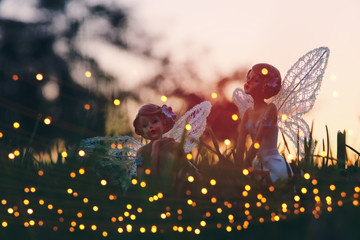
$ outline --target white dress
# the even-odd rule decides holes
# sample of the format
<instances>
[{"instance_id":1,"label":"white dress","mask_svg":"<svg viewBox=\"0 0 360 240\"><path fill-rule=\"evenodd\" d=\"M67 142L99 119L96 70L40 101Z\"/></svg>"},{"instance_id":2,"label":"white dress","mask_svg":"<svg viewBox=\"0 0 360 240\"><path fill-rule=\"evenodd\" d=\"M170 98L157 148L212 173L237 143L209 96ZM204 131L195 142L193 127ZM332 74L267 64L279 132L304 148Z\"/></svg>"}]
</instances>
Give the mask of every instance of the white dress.
<instances>
[{"instance_id":1,"label":"white dress","mask_svg":"<svg viewBox=\"0 0 360 240\"><path fill-rule=\"evenodd\" d=\"M268 135L263 138L260 143L260 148L258 152L256 157L253 162L253 166L254 170L262 171L266 171L270 172L270 177L272 182L278 181L276 180L281 179L288 179L288 167L290 170L290 176L294 175L290 166L285 160L279 153L277 147L278 132L278 128L276 124L266 125L268 129ZM245 126L251 137L253 141L254 140L257 130L260 124L260 120L253 124L252 120L248 120Z\"/></svg>"}]
</instances>

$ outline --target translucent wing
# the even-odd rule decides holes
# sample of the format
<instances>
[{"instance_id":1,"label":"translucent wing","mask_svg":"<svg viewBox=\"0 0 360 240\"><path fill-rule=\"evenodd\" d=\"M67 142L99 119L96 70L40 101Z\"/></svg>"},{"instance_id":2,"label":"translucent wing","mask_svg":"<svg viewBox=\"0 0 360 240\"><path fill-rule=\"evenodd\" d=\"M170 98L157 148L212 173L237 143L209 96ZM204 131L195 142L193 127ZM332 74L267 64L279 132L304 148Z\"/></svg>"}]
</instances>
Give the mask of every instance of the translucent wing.
<instances>
[{"instance_id":1,"label":"translucent wing","mask_svg":"<svg viewBox=\"0 0 360 240\"><path fill-rule=\"evenodd\" d=\"M206 121L209 114L212 106L210 102L205 101L195 106L184 114L175 124L173 128L162 136L165 137L173 138L175 141L180 142L185 130L185 127L188 123L191 127L191 130L186 131L184 148L185 152L190 152L196 145L198 140L203 133L206 127Z\"/></svg>"},{"instance_id":2,"label":"translucent wing","mask_svg":"<svg viewBox=\"0 0 360 240\"><path fill-rule=\"evenodd\" d=\"M304 154L304 141L303 143L305 136L309 137L310 131L308 124L302 118L294 117L295 118L290 118L281 122L281 124L279 124L279 128L282 133L286 136L294 143L295 147L299 146L300 152Z\"/></svg>"},{"instance_id":3,"label":"translucent wing","mask_svg":"<svg viewBox=\"0 0 360 240\"><path fill-rule=\"evenodd\" d=\"M284 113L287 117L300 116L311 110L314 104L321 85L322 78L327 65L329 54L329 49L325 47L320 47L309 52L300 58L289 70L284 78L281 91L270 100L277 106L279 112L282 116Z\"/></svg>"},{"instance_id":4,"label":"translucent wing","mask_svg":"<svg viewBox=\"0 0 360 240\"><path fill-rule=\"evenodd\" d=\"M323 76L327 65L330 50L325 47L320 47L309 52L300 58L290 69L284 78L281 91L270 100L276 105L278 109L279 116L278 120L280 129L290 138L295 145L297 144L297 136L300 132L300 142L301 140L300 148L303 152L303 145L302 143L305 137L309 138L309 125L300 117L304 114L310 111L313 107L320 88Z\"/></svg>"},{"instance_id":5,"label":"translucent wing","mask_svg":"<svg viewBox=\"0 0 360 240\"><path fill-rule=\"evenodd\" d=\"M253 107L253 100L251 96L245 93L243 89L239 88L236 88L233 93L233 95L232 97L234 102L237 106L239 110L240 114L240 117L242 117L247 109L250 107Z\"/></svg>"},{"instance_id":6,"label":"translucent wing","mask_svg":"<svg viewBox=\"0 0 360 240\"><path fill-rule=\"evenodd\" d=\"M124 169L130 178L137 175L136 170L136 164L135 159L137 150L143 145L140 141L128 136L119 136L117 137L97 137L89 138L82 140L80 144L80 148L85 151L86 155L84 156L90 156L98 150L100 152L99 157L99 161L100 167L105 169L114 168Z\"/></svg>"}]
</instances>

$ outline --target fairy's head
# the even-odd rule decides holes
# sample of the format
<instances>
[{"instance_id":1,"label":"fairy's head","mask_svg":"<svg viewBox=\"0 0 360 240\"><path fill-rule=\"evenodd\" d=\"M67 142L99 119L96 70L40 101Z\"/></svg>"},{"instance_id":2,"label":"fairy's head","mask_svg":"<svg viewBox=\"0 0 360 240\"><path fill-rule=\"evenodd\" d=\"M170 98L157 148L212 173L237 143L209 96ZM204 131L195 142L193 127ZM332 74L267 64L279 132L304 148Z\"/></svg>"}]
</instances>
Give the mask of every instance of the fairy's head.
<instances>
[{"instance_id":1,"label":"fairy's head","mask_svg":"<svg viewBox=\"0 0 360 240\"><path fill-rule=\"evenodd\" d=\"M247 81L244 86L246 93L252 96L259 95L267 99L276 95L280 91L281 87L281 76L279 70L273 66L269 64L264 63L260 63L253 66L249 71L247 75Z\"/></svg>"},{"instance_id":2,"label":"fairy's head","mask_svg":"<svg viewBox=\"0 0 360 240\"><path fill-rule=\"evenodd\" d=\"M161 137L162 134L167 132L174 126L176 115L177 114L173 113L171 107L164 105L161 107L157 105L153 104L147 104L142 106L139 110L137 115L134 121L133 120L133 125L135 129L136 134L140 135L148 139L152 140Z\"/></svg>"}]
</instances>

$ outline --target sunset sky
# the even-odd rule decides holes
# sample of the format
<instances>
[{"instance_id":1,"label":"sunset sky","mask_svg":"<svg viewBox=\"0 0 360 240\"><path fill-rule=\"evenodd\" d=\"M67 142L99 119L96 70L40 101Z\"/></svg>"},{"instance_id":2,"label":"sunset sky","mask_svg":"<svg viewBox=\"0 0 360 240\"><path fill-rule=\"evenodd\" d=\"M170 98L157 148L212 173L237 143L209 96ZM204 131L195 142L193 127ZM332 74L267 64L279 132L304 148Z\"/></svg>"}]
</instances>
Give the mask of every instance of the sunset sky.
<instances>
[{"instance_id":1,"label":"sunset sky","mask_svg":"<svg viewBox=\"0 0 360 240\"><path fill-rule=\"evenodd\" d=\"M267 62L277 66L283 76L296 60L309 51L320 46L327 46L330 50L330 57L318 98L312 111L304 116L310 126L314 120L315 136L319 141L325 137L325 124L329 127L331 140L335 141L337 130L348 130L347 141L359 150L360 142L360 96L359 92L360 86L359 68L360 62L360 14L360 1L352 0L337 1L331 0L314 1L310 0L295 1L277 0L229 0L225 1L211 0L176 0L172 1L154 0L123 0L123 4L131 9L133 22L140 25L150 33L160 36L159 41L155 44L155 48L159 54L170 53L179 63L189 58L193 60L200 56L197 63L204 77L210 81L216 78L220 72L225 75L239 67L250 67L257 62Z\"/></svg>"},{"instance_id":2,"label":"sunset sky","mask_svg":"<svg viewBox=\"0 0 360 240\"><path fill-rule=\"evenodd\" d=\"M304 116L310 126L314 120L314 137L321 141L325 136L325 124L329 127L331 140L335 141L337 131L346 129L348 133L347 139L349 144L360 150L360 96L359 92L360 86L359 68L360 62L360 1L356 0L304 0L298 1L276 0L152 0L103 0L107 2L124 6L129 10L130 26L138 27L157 39L153 46L154 53L160 56L170 55L177 64L190 60L194 62L202 77L211 83L220 76L225 76L238 69L248 68L259 62L267 62L277 67L284 77L289 68L303 55L314 48L325 46L330 49L330 57L318 98L312 111ZM82 46L88 46L89 54L96 55L106 70L122 77L123 81L118 83L125 87L134 88L145 77L155 73L154 66L126 53L118 54L113 49L93 47L84 43ZM40 15L36 10L36 0L3 0L0 5L0 15L31 21ZM79 1L74 1L69 11L76 10L80 2L97 2L98 0ZM131 71L117 72L120 66ZM18 8L19 2L22 7Z\"/></svg>"}]
</instances>

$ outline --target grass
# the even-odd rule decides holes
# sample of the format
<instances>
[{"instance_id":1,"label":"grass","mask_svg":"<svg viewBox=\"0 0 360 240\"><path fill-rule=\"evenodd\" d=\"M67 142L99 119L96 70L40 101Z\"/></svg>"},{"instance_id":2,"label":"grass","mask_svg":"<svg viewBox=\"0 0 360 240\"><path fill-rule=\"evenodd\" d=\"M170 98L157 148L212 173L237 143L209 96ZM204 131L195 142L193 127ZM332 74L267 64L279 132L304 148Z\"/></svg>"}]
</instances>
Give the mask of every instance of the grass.
<instances>
[{"instance_id":1,"label":"grass","mask_svg":"<svg viewBox=\"0 0 360 240\"><path fill-rule=\"evenodd\" d=\"M113 168L99 169L99 164L107 150L100 149L96 153L86 157L86 161L79 161L77 145L67 150L68 155L65 162L59 150L56 158L49 162L38 162L30 144L19 150L19 155L10 161L8 154L15 151L11 140L1 142L0 171L0 221L3 227L0 231L0 239L40 239L44 238L61 239L65 237L71 239L127 238L162 239L206 239L247 237L253 239L267 238L296 239L317 239L346 238L358 233L355 226L359 212L360 177L359 153L345 142L346 132L338 133L336 159L332 154L328 139L322 142L322 151L327 154L313 154L311 150L319 143L311 138L303 143L305 151L303 156L298 155L291 164L296 175L287 181L279 181L273 184L265 183L254 180L252 173L244 174L243 169L234 165L233 157L234 151L232 147L221 150L215 136L210 131L211 143L200 142L192 161L200 169L201 176L190 182L185 175L179 191L175 192L170 188L161 189L158 177L151 174L146 176L145 180L131 183L126 177L124 166L118 165ZM356 159L348 159L347 149L359 155ZM285 151L290 151L285 140ZM140 233L144 227L146 233ZM124 188L124 182L129 183Z\"/></svg>"}]
</instances>

